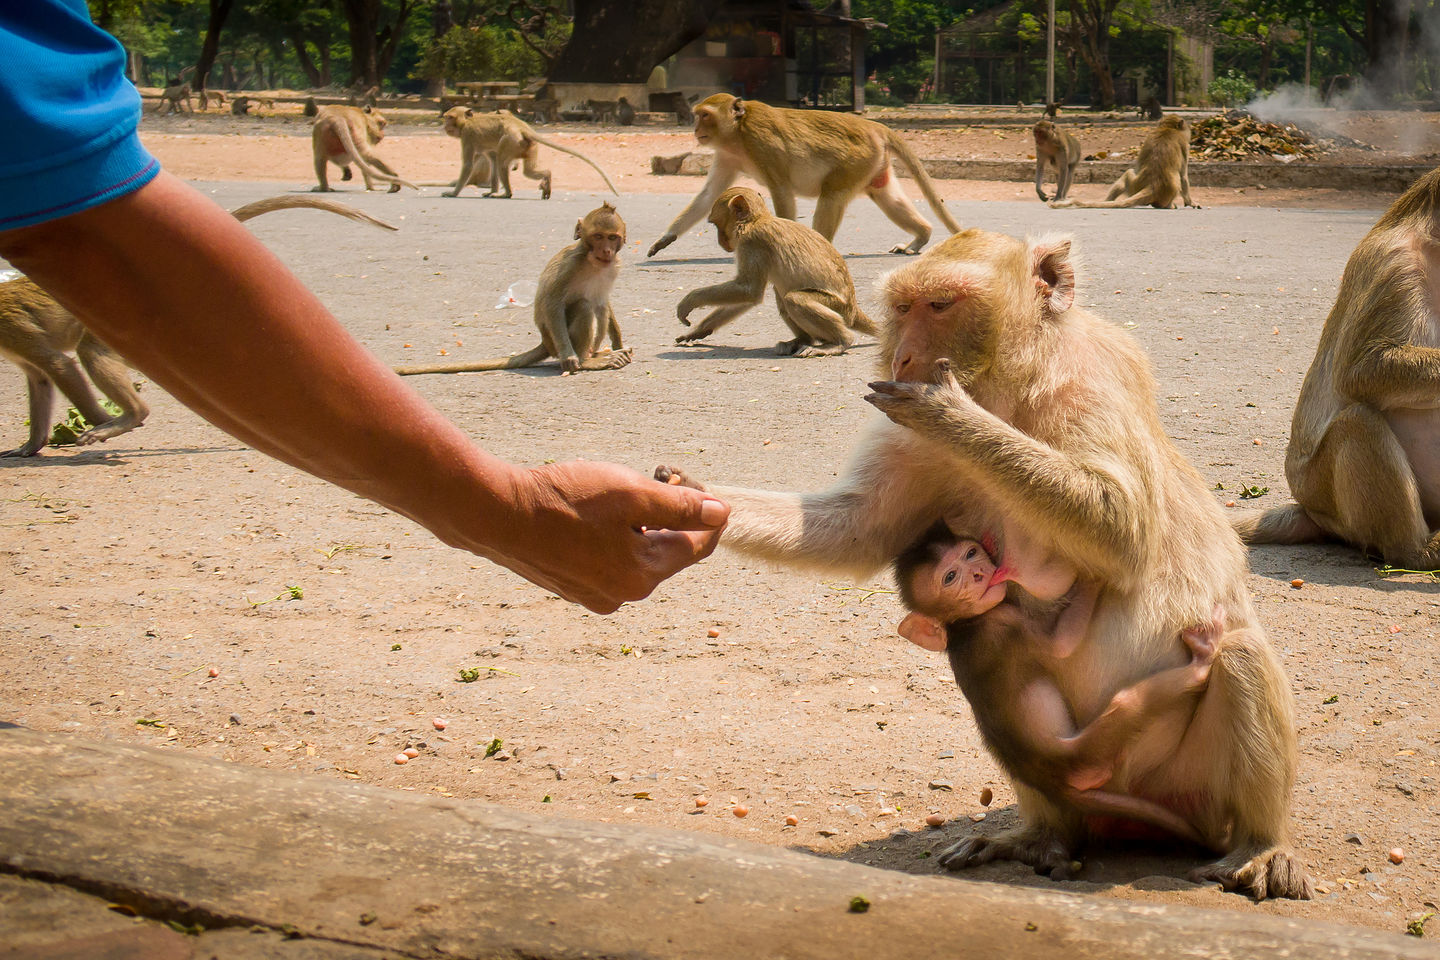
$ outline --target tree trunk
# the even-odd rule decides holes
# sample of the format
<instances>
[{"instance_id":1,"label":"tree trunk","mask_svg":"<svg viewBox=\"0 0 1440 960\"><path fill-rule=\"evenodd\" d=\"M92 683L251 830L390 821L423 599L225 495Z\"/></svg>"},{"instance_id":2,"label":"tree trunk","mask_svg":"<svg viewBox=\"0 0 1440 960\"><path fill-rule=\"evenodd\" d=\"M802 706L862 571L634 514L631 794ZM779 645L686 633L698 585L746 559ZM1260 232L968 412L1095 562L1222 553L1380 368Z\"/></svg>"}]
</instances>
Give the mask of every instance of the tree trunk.
<instances>
[{"instance_id":1,"label":"tree trunk","mask_svg":"<svg viewBox=\"0 0 1440 960\"><path fill-rule=\"evenodd\" d=\"M403 34L404 25L420 0L400 0L394 23L381 25L381 0L341 0L348 24L352 51L352 84L364 88L379 85L392 62Z\"/></svg>"},{"instance_id":2,"label":"tree trunk","mask_svg":"<svg viewBox=\"0 0 1440 960\"><path fill-rule=\"evenodd\" d=\"M574 0L574 28L571 39L551 64L547 80L558 82L645 83L655 66L700 35L721 6L721 0L636 0L628 3L615 0Z\"/></svg>"},{"instance_id":3,"label":"tree trunk","mask_svg":"<svg viewBox=\"0 0 1440 960\"><path fill-rule=\"evenodd\" d=\"M1109 59L1109 33L1114 11L1120 0L1071 0L1072 20L1077 24L1080 41L1080 54L1090 69L1094 80L1094 88L1092 92L1092 108L1109 109L1115 105L1114 82Z\"/></svg>"},{"instance_id":4,"label":"tree trunk","mask_svg":"<svg viewBox=\"0 0 1440 960\"><path fill-rule=\"evenodd\" d=\"M209 72L212 68L218 53L218 42L225 21L234 5L235 0L209 0L210 13L205 38L196 64L194 88L197 92L204 91Z\"/></svg>"},{"instance_id":5,"label":"tree trunk","mask_svg":"<svg viewBox=\"0 0 1440 960\"><path fill-rule=\"evenodd\" d=\"M1371 94L1387 101L1394 100L1398 94L1409 92L1408 31L1412 6L1411 0L1365 0L1365 46L1368 64L1365 75Z\"/></svg>"},{"instance_id":6,"label":"tree trunk","mask_svg":"<svg viewBox=\"0 0 1440 960\"><path fill-rule=\"evenodd\" d=\"M291 45L295 53L299 65L306 77L310 88L316 88L322 86L319 70L310 56L306 42L301 35L299 29L293 29L290 35Z\"/></svg>"}]
</instances>

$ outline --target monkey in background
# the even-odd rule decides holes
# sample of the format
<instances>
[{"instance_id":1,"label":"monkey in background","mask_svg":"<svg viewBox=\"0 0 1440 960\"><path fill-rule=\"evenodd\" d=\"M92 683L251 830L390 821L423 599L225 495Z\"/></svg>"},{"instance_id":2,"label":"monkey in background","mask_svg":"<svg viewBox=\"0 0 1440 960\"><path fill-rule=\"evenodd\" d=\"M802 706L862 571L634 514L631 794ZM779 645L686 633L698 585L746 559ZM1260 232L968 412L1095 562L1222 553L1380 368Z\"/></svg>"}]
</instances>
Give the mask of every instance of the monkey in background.
<instances>
[{"instance_id":1,"label":"monkey in background","mask_svg":"<svg viewBox=\"0 0 1440 960\"><path fill-rule=\"evenodd\" d=\"M22 446L0 453L0 457L32 457L49 443L53 421L54 390L56 386L91 426L74 440L77 446L108 440L141 426L150 412L130 379L126 361L84 327L81 322L29 279L22 277L0 285L0 355L16 364L26 376L30 426L29 438ZM336 200L303 196L283 196L252 202L230 212L242 222L272 211L296 208L318 209L394 231L396 227ZM71 352L104 396L120 408L120 414L112 417L97 401Z\"/></svg>"},{"instance_id":2,"label":"monkey in background","mask_svg":"<svg viewBox=\"0 0 1440 960\"><path fill-rule=\"evenodd\" d=\"M616 118L619 124L623 126L630 126L634 124L636 117L636 110L628 101L627 97L618 97L616 111Z\"/></svg>"},{"instance_id":3,"label":"monkey in background","mask_svg":"<svg viewBox=\"0 0 1440 960\"><path fill-rule=\"evenodd\" d=\"M610 293L620 269L619 255L625 244L626 226L614 207L606 202L577 222L574 235L577 242L554 254L538 278L533 317L541 335L541 343L527 352L507 357L487 360L397 367L395 372L401 375L477 372L530 367L550 357L559 358L564 375L585 371L617 369L631 363L632 351L622 346L621 332L610 301ZM603 351L601 345L608 333L612 348Z\"/></svg>"},{"instance_id":4,"label":"monkey in background","mask_svg":"<svg viewBox=\"0 0 1440 960\"><path fill-rule=\"evenodd\" d=\"M1182 199L1185 207L1199 207L1191 200L1188 166L1190 126L1184 118L1172 115L1163 117L1142 144L1136 163L1112 184L1104 201L1084 201L1071 198L1050 200L1050 206L1056 208L1125 208L1147 205L1161 209L1174 208L1177 198Z\"/></svg>"},{"instance_id":5,"label":"monkey in background","mask_svg":"<svg viewBox=\"0 0 1440 960\"><path fill-rule=\"evenodd\" d=\"M717 240L724 251L735 253L737 274L732 281L691 291L677 304L677 318L688 327L688 315L699 306L718 306L694 330L677 338L680 344L702 340L763 300L767 283L774 286L777 310L794 337L777 345L778 355L806 357L843 354L852 343L851 329L872 335L879 332L856 302L853 279L835 247L809 227L770 215L761 196L750 188L736 187L724 191L712 206L709 221L717 227Z\"/></svg>"},{"instance_id":6,"label":"monkey in background","mask_svg":"<svg viewBox=\"0 0 1440 960\"><path fill-rule=\"evenodd\" d=\"M778 217L795 220L797 196L819 197L811 225L825 240L833 240L849 201L862 192L869 196L891 220L914 237L908 245L898 245L890 252L919 253L931 236L930 224L917 214L893 174L891 159L897 156L910 171L935 214L952 233L961 229L941 201L923 164L896 133L880 123L849 114L772 107L759 101L742 101L729 94L714 94L694 108L696 141L715 150L714 163L701 190L650 248L647 255L652 257L701 220L719 197L743 172L766 186Z\"/></svg>"},{"instance_id":7,"label":"monkey in background","mask_svg":"<svg viewBox=\"0 0 1440 960\"><path fill-rule=\"evenodd\" d=\"M1325 322L1314 359L1304 379L1294 413L1285 462L1286 477L1296 502L1266 511L1241 513L1232 523L1248 543L1302 543L1334 538L1380 556L1387 564L1413 570L1440 570L1440 301L1436 243L1440 233L1440 172L1439 168L1423 176L1393 204L1355 248L1344 269L1336 301Z\"/></svg>"},{"instance_id":8,"label":"monkey in background","mask_svg":"<svg viewBox=\"0 0 1440 960\"><path fill-rule=\"evenodd\" d=\"M370 148L384 139L387 121L380 112L368 106L326 105L318 108L312 128L312 141L315 171L318 183L313 192L328 192L332 190L327 180L327 163L334 163L345 171L341 179L349 179L348 164L353 163L359 168L367 191L373 189L374 181L388 182L390 193L398 192L402 185L419 190L418 186L402 178L379 158ZM236 98L235 104L239 105L241 98Z\"/></svg>"},{"instance_id":9,"label":"monkey in background","mask_svg":"<svg viewBox=\"0 0 1440 960\"><path fill-rule=\"evenodd\" d=\"M1082 154L1078 139L1048 119L1040 119L1033 127L1036 154L1035 163L1035 190L1041 202L1049 200L1043 189L1044 172L1047 166L1054 168L1057 188L1053 199L1062 200L1067 196Z\"/></svg>"},{"instance_id":10,"label":"monkey in background","mask_svg":"<svg viewBox=\"0 0 1440 960\"><path fill-rule=\"evenodd\" d=\"M618 196L618 191L600 166L581 153L542 136L509 111L502 110L492 114L476 114L472 108L457 105L442 114L442 123L446 134L461 140L462 167L453 188L446 196L456 197L466 185L477 182L481 170L488 165L490 188L485 197L496 196L508 199L513 195L509 177L512 164L523 159L523 174L530 179L540 181L541 199L549 199L552 191L550 171L539 168L537 144L577 157L595 169L610 190Z\"/></svg>"},{"instance_id":11,"label":"monkey in background","mask_svg":"<svg viewBox=\"0 0 1440 960\"><path fill-rule=\"evenodd\" d=\"M936 520L972 509L976 498L1028 530L1044 530L1052 553L1103 584L1085 643L1051 670L1075 723L1086 726L1128 685L1184 661L1175 638L1222 606L1226 618L1205 689L1188 725L1168 716L1140 731L1107 784L1109 790L1161 804L1184 818L1221 858L1191 873L1255 897L1310 898L1312 883L1287 845L1288 806L1297 763L1292 691L1252 609L1244 549L1202 479L1171 444L1160 421L1149 363L1133 337L1076 305L1076 274L1068 237L1048 237L1027 241L973 229L959 233L882 281L888 322L882 327L880 367L893 380L874 384L866 399L886 414L860 440L836 483L812 494L711 486L732 507L724 544L764 561L866 576L896 556ZM959 869L996 859L1019 860L1050 876L1066 872L1079 846L1101 829L1068 801L1016 782L1022 824L996 835L965 837L943 854L947 868Z\"/></svg>"},{"instance_id":12,"label":"monkey in background","mask_svg":"<svg viewBox=\"0 0 1440 960\"><path fill-rule=\"evenodd\" d=\"M168 110L172 112L194 112L192 100L192 88L188 82L177 81L164 88L156 104L154 112L158 116Z\"/></svg>"},{"instance_id":13,"label":"monkey in background","mask_svg":"<svg viewBox=\"0 0 1440 960\"><path fill-rule=\"evenodd\" d=\"M1180 636L1190 653L1190 661L1143 678L1116 693L1095 719L1079 729L1050 669L1052 664L1070 653L1056 653L1051 635L1039 626L1045 615L1032 603L1014 600L993 606L987 616L936 619L932 597L922 597L914 588L948 563L945 556L957 546L956 537L942 520L894 560L895 577L908 613L899 628L901 635L926 649L947 651L957 683L974 709L977 724L989 750L1013 778L1047 794L1062 796L1081 814L1147 822L1204 847L1205 841L1185 818L1153 801L1099 789L1111 779L1126 747L1146 729L1172 718L1171 728L1184 731L1205 688L1223 628L1223 612L1217 609L1210 622L1184 629Z\"/></svg>"}]
</instances>

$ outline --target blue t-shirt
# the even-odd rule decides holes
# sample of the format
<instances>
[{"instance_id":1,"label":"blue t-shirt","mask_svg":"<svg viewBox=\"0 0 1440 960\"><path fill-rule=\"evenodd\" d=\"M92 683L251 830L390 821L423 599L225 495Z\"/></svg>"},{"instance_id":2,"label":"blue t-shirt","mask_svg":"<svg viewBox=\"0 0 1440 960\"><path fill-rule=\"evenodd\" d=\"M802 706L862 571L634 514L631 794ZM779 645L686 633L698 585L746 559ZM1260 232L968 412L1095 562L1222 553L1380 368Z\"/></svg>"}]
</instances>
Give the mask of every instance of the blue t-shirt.
<instances>
[{"instance_id":1,"label":"blue t-shirt","mask_svg":"<svg viewBox=\"0 0 1440 960\"><path fill-rule=\"evenodd\" d=\"M126 57L118 40L92 24L85 0L0 0L0 153L0 230L20 227L73 214L140 188L159 172L159 163L142 147L137 132L141 108L139 94L123 73Z\"/></svg>"}]
</instances>

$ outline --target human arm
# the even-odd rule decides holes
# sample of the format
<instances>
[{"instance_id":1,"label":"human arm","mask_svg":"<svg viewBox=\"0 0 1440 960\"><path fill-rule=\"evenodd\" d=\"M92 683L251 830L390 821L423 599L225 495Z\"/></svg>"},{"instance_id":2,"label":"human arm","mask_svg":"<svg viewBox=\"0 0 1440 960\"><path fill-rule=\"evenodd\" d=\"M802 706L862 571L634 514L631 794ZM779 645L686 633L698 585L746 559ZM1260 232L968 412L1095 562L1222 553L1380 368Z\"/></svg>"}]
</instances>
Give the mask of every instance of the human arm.
<instances>
[{"instance_id":1,"label":"human arm","mask_svg":"<svg viewBox=\"0 0 1440 960\"><path fill-rule=\"evenodd\" d=\"M616 465L581 462L521 468L490 455L434 409L354 339L287 268L227 213L174 177L163 174L133 193L64 218L0 233L0 255L27 274L137 368L215 425L257 449L384 505L420 523L445 542L498 562L548 590L602 613L649 594L660 581L712 552L729 511L722 502L693 489L666 486Z\"/></svg>"}]
</instances>

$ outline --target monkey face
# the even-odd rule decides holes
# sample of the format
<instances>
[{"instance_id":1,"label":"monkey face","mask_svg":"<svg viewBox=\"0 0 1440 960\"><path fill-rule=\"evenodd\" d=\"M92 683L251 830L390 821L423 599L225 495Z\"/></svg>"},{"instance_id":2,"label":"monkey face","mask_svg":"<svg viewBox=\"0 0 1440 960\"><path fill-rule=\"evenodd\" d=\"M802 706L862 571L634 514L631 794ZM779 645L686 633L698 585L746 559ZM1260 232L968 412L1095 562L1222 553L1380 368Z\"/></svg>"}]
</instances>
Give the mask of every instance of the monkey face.
<instances>
[{"instance_id":1,"label":"monkey face","mask_svg":"<svg viewBox=\"0 0 1440 960\"><path fill-rule=\"evenodd\" d=\"M915 598L920 611L946 622L974 617L992 608L1004 599L1006 590L1004 577L997 578L995 564L980 544L973 540L961 540L939 553L931 570L918 570L915 579Z\"/></svg>"},{"instance_id":2,"label":"monkey face","mask_svg":"<svg viewBox=\"0 0 1440 960\"><path fill-rule=\"evenodd\" d=\"M590 261L600 266L606 266L615 263L626 241L626 224L608 203L599 208L588 213L576 226L576 238L584 241L587 247L587 256Z\"/></svg>"},{"instance_id":3,"label":"monkey face","mask_svg":"<svg viewBox=\"0 0 1440 960\"><path fill-rule=\"evenodd\" d=\"M734 120L732 116L735 98L727 94L716 94L703 101L693 109L695 124L694 133L698 144L704 146L728 141L733 133Z\"/></svg>"}]
</instances>

